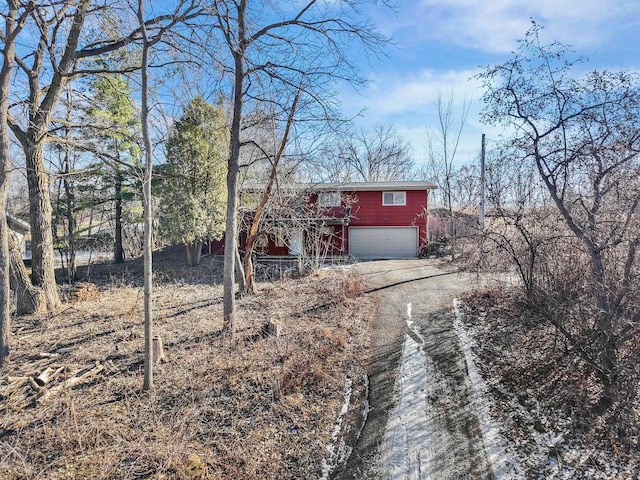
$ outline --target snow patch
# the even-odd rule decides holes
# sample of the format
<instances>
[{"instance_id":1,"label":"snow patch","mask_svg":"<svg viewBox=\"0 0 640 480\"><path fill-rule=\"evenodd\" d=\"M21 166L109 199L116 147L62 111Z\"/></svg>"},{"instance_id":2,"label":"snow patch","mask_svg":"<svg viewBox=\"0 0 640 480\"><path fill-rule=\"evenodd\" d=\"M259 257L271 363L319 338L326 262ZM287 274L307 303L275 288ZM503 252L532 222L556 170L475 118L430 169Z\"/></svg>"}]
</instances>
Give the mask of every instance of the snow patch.
<instances>
[{"instance_id":1,"label":"snow patch","mask_svg":"<svg viewBox=\"0 0 640 480\"><path fill-rule=\"evenodd\" d=\"M423 348L424 340L417 328L413 328L412 313L412 304L408 302L406 320L408 329L403 348L398 386L398 402L388 422L385 434L385 441L389 447L382 450L388 453L384 464L389 466L389 479L427 479L429 427L426 412L426 399L427 393L425 387L427 380L426 358Z\"/></svg>"},{"instance_id":2,"label":"snow patch","mask_svg":"<svg viewBox=\"0 0 640 480\"><path fill-rule=\"evenodd\" d=\"M329 455L322 460L322 473L321 480L328 480L329 476L336 466L346 461L351 453L352 448L347 445L342 437L338 437L343 427L343 423L350 406L352 393L352 380L346 377L344 389L344 399L341 410L336 420L330 442L326 448Z\"/></svg>"}]
</instances>

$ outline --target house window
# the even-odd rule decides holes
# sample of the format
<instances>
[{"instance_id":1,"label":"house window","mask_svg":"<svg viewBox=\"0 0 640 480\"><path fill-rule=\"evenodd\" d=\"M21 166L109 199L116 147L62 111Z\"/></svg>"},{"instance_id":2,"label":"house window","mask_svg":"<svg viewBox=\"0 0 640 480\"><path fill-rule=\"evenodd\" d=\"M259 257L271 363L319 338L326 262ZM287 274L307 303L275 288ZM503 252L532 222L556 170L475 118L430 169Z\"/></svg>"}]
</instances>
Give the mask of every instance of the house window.
<instances>
[{"instance_id":1,"label":"house window","mask_svg":"<svg viewBox=\"0 0 640 480\"><path fill-rule=\"evenodd\" d=\"M383 192L383 206L402 206L406 205L406 192L402 191L403 192Z\"/></svg>"},{"instance_id":2,"label":"house window","mask_svg":"<svg viewBox=\"0 0 640 480\"><path fill-rule=\"evenodd\" d=\"M268 247L269 242L269 238L266 234L262 233L261 235L260 233L256 239L255 244L257 248L264 248Z\"/></svg>"},{"instance_id":3,"label":"house window","mask_svg":"<svg viewBox=\"0 0 640 480\"><path fill-rule=\"evenodd\" d=\"M335 207L341 205L341 200L339 192L320 192L318 195L317 205L321 207Z\"/></svg>"},{"instance_id":4,"label":"house window","mask_svg":"<svg viewBox=\"0 0 640 480\"><path fill-rule=\"evenodd\" d=\"M328 237L332 236L333 232L333 230L331 227L327 226L323 226L319 229L319 233L321 236Z\"/></svg>"}]
</instances>

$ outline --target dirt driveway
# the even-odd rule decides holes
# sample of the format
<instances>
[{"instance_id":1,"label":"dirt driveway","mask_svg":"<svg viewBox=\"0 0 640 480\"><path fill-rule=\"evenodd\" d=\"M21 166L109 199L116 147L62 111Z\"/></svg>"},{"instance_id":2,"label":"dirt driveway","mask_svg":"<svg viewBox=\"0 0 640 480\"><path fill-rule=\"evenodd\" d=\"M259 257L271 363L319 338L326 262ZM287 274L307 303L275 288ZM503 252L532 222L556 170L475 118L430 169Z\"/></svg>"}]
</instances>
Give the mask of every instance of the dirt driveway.
<instances>
[{"instance_id":1,"label":"dirt driveway","mask_svg":"<svg viewBox=\"0 0 640 480\"><path fill-rule=\"evenodd\" d=\"M379 296L379 308L375 326L374 355L368 368L370 387L368 417L362 432L346 465L332 478L385 479L435 479L494 478L478 419L473 408L472 394L464 356L453 325L452 299L461 292L477 286L476 276L445 271L424 260L366 262L358 266L372 294Z\"/></svg>"}]
</instances>

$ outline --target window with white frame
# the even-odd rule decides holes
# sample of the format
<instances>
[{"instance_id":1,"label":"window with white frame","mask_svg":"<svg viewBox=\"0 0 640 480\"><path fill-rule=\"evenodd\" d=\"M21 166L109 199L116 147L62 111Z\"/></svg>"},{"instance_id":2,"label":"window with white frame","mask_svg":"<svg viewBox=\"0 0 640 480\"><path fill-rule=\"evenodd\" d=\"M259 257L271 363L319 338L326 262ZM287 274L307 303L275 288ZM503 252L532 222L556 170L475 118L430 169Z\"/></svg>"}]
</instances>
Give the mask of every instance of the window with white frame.
<instances>
[{"instance_id":1,"label":"window with white frame","mask_svg":"<svg viewBox=\"0 0 640 480\"><path fill-rule=\"evenodd\" d=\"M406 205L406 192L403 191L399 192L383 192L383 206L401 206Z\"/></svg>"},{"instance_id":2,"label":"window with white frame","mask_svg":"<svg viewBox=\"0 0 640 480\"><path fill-rule=\"evenodd\" d=\"M341 205L341 200L339 192L320 192L318 195L317 205L321 207L335 207Z\"/></svg>"}]
</instances>

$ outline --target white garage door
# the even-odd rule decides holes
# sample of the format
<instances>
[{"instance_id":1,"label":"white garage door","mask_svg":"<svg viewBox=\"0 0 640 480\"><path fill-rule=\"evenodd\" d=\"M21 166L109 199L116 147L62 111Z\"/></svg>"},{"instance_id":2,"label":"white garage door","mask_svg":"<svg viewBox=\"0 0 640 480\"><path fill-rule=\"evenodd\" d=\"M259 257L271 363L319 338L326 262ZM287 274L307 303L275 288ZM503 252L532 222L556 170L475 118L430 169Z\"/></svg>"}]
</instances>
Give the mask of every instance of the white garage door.
<instances>
[{"instance_id":1,"label":"white garage door","mask_svg":"<svg viewBox=\"0 0 640 480\"><path fill-rule=\"evenodd\" d=\"M418 240L418 231L417 227L349 227L349 252L353 257L364 259L382 258L386 259L393 258L414 258L417 256Z\"/></svg>"}]
</instances>

